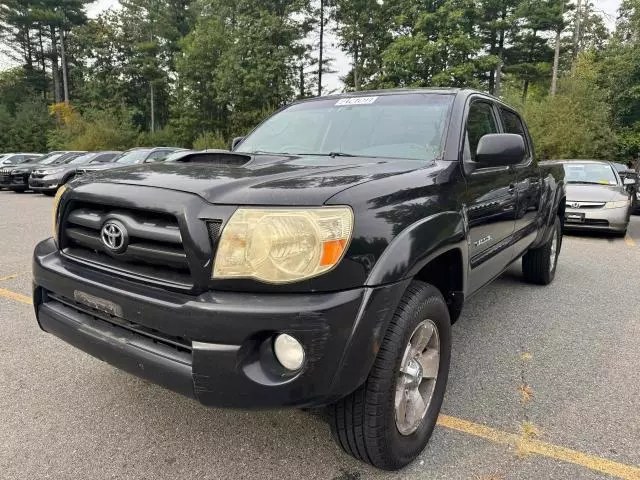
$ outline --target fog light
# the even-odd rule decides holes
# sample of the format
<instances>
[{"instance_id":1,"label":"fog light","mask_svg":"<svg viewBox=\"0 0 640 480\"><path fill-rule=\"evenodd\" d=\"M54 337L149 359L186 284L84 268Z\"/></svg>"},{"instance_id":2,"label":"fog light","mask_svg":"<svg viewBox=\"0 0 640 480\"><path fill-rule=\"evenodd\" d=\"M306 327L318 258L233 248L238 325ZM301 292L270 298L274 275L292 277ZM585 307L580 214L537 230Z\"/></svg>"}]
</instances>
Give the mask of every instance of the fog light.
<instances>
[{"instance_id":1,"label":"fog light","mask_svg":"<svg viewBox=\"0 0 640 480\"><path fill-rule=\"evenodd\" d=\"M303 346L293 337L287 334L280 334L275 338L274 345L275 356L283 367L289 370L294 371L300 369L303 364L305 355Z\"/></svg>"}]
</instances>

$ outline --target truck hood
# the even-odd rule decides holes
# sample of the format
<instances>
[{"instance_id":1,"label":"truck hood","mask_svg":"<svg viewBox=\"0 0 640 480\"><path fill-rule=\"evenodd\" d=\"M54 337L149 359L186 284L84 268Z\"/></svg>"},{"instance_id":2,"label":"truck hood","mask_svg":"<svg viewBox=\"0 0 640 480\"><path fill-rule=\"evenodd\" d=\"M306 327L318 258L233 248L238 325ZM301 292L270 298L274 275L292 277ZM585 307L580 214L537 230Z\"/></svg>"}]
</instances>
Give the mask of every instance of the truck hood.
<instances>
[{"instance_id":1,"label":"truck hood","mask_svg":"<svg viewBox=\"0 0 640 480\"><path fill-rule=\"evenodd\" d=\"M579 184L567 184L567 201L603 202L625 200L629 195L619 186Z\"/></svg>"},{"instance_id":2,"label":"truck hood","mask_svg":"<svg viewBox=\"0 0 640 480\"><path fill-rule=\"evenodd\" d=\"M200 196L211 203L246 205L321 205L334 195L355 185L425 167L434 164L415 160L388 160L384 159L311 156L268 156L258 155L243 165L159 163L141 165L97 172L86 178L85 182L104 182L145 186L189 192Z\"/></svg>"}]
</instances>

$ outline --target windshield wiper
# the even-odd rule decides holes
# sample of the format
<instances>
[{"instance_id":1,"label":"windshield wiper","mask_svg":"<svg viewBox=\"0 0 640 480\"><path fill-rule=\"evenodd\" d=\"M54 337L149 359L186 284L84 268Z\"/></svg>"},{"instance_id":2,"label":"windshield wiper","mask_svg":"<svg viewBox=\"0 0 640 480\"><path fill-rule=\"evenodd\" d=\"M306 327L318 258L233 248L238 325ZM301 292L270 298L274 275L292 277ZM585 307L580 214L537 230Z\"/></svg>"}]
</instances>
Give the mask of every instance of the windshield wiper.
<instances>
[{"instance_id":1,"label":"windshield wiper","mask_svg":"<svg viewBox=\"0 0 640 480\"><path fill-rule=\"evenodd\" d=\"M341 152L318 153L310 153L304 152L306 153L297 153L293 155L308 156L328 156L333 158L338 157L359 157L362 155L358 155Z\"/></svg>"},{"instance_id":2,"label":"windshield wiper","mask_svg":"<svg viewBox=\"0 0 640 480\"><path fill-rule=\"evenodd\" d=\"M252 155L260 154L275 155L290 155L290 153L286 152L272 152L260 150L256 150L249 153ZM234 153L245 153L243 152L231 152Z\"/></svg>"}]
</instances>

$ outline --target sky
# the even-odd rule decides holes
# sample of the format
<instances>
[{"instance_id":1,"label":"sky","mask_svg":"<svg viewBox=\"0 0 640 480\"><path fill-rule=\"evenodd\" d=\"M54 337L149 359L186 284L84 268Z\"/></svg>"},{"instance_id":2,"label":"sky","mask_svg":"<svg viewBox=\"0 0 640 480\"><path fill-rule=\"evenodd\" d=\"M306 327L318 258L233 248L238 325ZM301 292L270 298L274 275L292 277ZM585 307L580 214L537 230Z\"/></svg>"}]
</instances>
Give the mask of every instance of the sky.
<instances>
[{"instance_id":1,"label":"sky","mask_svg":"<svg viewBox=\"0 0 640 480\"><path fill-rule=\"evenodd\" d=\"M337 71L335 74L327 75L326 74L324 84L325 93L335 90L341 90L343 85L340 78L346 74L350 68L350 60L336 45L336 38L331 34L327 36L325 47L326 55L334 59L333 69ZM621 0L594 0L595 8L603 14L606 23L609 28L613 30L617 13ZM94 17L103 11L109 8L117 8L118 0L98 0L88 6L88 13L90 17ZM16 66L0 52L0 70Z\"/></svg>"}]
</instances>

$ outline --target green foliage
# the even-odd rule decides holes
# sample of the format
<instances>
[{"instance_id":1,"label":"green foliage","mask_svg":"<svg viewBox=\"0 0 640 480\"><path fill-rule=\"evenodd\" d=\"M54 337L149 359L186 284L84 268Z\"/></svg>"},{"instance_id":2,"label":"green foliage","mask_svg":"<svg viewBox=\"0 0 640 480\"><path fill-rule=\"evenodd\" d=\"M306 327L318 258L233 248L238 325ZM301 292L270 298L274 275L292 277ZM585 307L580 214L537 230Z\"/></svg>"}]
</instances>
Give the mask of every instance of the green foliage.
<instances>
[{"instance_id":1,"label":"green foliage","mask_svg":"<svg viewBox=\"0 0 640 480\"><path fill-rule=\"evenodd\" d=\"M481 87L481 74L495 68L496 60L482 52L482 42L476 34L476 25L479 19L479 12L473 0L447 0L438 4L434 10L411 9L409 14L401 17L401 21L410 29L410 34L398 36L383 53L383 79L381 83L385 85L410 86L452 86Z\"/></svg>"},{"instance_id":2,"label":"green foliage","mask_svg":"<svg viewBox=\"0 0 640 480\"><path fill-rule=\"evenodd\" d=\"M578 58L570 74L560 80L558 92L555 97L547 96L540 99L530 99L523 105L517 101L530 129L539 158L544 159L566 159L577 158L600 159L614 159L616 152L615 133L611 127L611 109L607 102L606 93L598 84L599 74L598 67L593 54L586 53Z\"/></svg>"},{"instance_id":3,"label":"green foliage","mask_svg":"<svg viewBox=\"0 0 640 480\"><path fill-rule=\"evenodd\" d=\"M97 150L125 150L134 146L138 137L138 131L132 126L130 116L127 112L101 110L87 112L83 115L75 114L64 124L50 131L48 137L48 145L50 149L67 149L92 151Z\"/></svg>"},{"instance_id":4,"label":"green foliage","mask_svg":"<svg viewBox=\"0 0 640 480\"><path fill-rule=\"evenodd\" d=\"M136 140L136 146L147 147L167 145L183 147L187 147L191 145L181 140L178 134L172 126L169 125L161 129L151 132L144 131L140 132Z\"/></svg>"},{"instance_id":5,"label":"green foliage","mask_svg":"<svg viewBox=\"0 0 640 480\"><path fill-rule=\"evenodd\" d=\"M212 149L229 149L229 144L223 135L218 132L204 132L197 137L193 143L193 149L197 150Z\"/></svg>"},{"instance_id":6,"label":"green foliage","mask_svg":"<svg viewBox=\"0 0 640 480\"><path fill-rule=\"evenodd\" d=\"M295 98L312 96L317 90L317 39L310 33L318 29L319 0L119 0L120 7L87 21L85 10L89 0L0 0L0 40L21 67L0 72L0 151L43 150L49 148L122 149L137 145L166 145L227 148L232 137L246 134L269 114ZM532 130L539 154L545 158L588 157L629 159L640 157L640 0L623 0L615 33L609 36L594 0L583 0L580 13L569 0L324 0L325 18L330 18L340 47L350 57L351 69L344 78L346 90L415 86L449 86L472 87L500 95L520 106ZM549 96L556 36L560 40L558 95ZM70 98L62 104L63 46ZM57 114L46 114L52 103ZM331 67L323 57L325 72Z\"/></svg>"}]
</instances>

